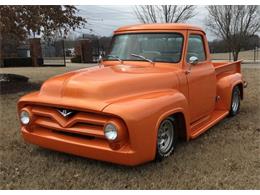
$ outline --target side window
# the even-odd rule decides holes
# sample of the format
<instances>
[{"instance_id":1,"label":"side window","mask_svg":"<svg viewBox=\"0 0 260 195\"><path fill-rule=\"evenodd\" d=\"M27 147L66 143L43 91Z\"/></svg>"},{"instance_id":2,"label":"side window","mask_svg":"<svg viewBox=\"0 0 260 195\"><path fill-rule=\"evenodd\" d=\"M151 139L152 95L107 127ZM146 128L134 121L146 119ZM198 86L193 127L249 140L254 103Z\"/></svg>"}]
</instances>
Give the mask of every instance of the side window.
<instances>
[{"instance_id":1,"label":"side window","mask_svg":"<svg viewBox=\"0 0 260 195\"><path fill-rule=\"evenodd\" d=\"M186 59L187 63L189 61L190 57L194 56L198 58L199 61L203 61L206 60L205 50L204 48L203 39L201 35L190 34L188 41L188 49Z\"/></svg>"}]
</instances>

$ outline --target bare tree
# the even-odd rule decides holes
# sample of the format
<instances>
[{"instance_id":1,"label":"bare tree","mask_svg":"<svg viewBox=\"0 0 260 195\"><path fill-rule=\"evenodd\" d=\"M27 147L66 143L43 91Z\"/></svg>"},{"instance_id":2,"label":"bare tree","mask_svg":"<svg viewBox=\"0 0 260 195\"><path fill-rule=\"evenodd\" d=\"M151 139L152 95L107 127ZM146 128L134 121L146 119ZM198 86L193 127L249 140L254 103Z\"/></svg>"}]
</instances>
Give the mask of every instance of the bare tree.
<instances>
[{"instance_id":1,"label":"bare tree","mask_svg":"<svg viewBox=\"0 0 260 195\"><path fill-rule=\"evenodd\" d=\"M242 48L247 42L248 39L260 30L260 11L258 5L211 5L207 6L208 14L206 21L206 25L208 26L210 31L212 31L215 35L224 40L228 48L232 53L234 60L237 60L239 53Z\"/></svg>"},{"instance_id":2,"label":"bare tree","mask_svg":"<svg viewBox=\"0 0 260 195\"><path fill-rule=\"evenodd\" d=\"M139 6L135 6L134 12L140 22L145 23L171 23L184 22L196 15L194 14L195 6L193 5L141 5Z\"/></svg>"}]
</instances>

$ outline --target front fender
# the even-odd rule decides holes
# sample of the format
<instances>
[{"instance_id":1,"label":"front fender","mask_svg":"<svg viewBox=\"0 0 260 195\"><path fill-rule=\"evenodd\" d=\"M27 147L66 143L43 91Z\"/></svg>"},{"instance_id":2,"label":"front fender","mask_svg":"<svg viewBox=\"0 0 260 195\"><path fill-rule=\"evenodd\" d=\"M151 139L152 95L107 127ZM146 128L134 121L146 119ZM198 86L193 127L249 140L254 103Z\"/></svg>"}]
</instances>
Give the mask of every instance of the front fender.
<instances>
[{"instance_id":1,"label":"front fender","mask_svg":"<svg viewBox=\"0 0 260 195\"><path fill-rule=\"evenodd\" d=\"M111 114L116 115L123 119L127 127L129 135L129 143L130 147L134 150L143 162L149 161L155 159L156 148L157 134L157 130L162 120L171 115L178 112L182 113L185 117L186 126L187 128L189 123L188 110L188 103L186 97L180 92L176 90L167 90L163 91L159 91L141 95L133 97L129 97L119 101L112 103L103 110L103 112Z\"/></svg>"},{"instance_id":2,"label":"front fender","mask_svg":"<svg viewBox=\"0 0 260 195\"><path fill-rule=\"evenodd\" d=\"M221 97L220 98L217 103L216 105L216 109L223 110L229 110L230 108L231 101L232 91L235 86L240 84L243 85L243 79L241 74L240 73L236 73L220 78L217 82L217 96Z\"/></svg>"}]
</instances>

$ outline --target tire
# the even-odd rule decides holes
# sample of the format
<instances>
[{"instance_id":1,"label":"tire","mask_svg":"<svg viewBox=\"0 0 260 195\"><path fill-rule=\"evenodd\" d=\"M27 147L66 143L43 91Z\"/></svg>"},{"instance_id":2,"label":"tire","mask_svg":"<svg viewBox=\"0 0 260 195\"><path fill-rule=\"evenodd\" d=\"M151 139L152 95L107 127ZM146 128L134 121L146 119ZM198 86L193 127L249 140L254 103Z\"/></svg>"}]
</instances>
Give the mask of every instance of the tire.
<instances>
[{"instance_id":1,"label":"tire","mask_svg":"<svg viewBox=\"0 0 260 195\"><path fill-rule=\"evenodd\" d=\"M232 116L230 117L237 115L239 113L240 107L240 103L241 95L240 90L238 86L236 86L233 88L232 95L232 96L230 108L229 116Z\"/></svg>"},{"instance_id":2,"label":"tire","mask_svg":"<svg viewBox=\"0 0 260 195\"><path fill-rule=\"evenodd\" d=\"M156 149L157 147L156 154L156 161L161 161L171 155L174 151L176 147L177 139L177 126L176 121L174 118L168 117L162 121L159 127L157 134L157 138Z\"/></svg>"}]
</instances>

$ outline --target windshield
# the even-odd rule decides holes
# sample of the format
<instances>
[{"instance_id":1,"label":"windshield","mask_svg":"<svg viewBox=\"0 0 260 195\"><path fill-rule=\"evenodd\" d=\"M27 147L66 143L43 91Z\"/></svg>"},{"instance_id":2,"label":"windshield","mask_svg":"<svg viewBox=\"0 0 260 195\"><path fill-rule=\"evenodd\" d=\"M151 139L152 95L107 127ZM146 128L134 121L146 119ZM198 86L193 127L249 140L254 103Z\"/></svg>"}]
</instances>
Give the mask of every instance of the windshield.
<instances>
[{"instance_id":1,"label":"windshield","mask_svg":"<svg viewBox=\"0 0 260 195\"><path fill-rule=\"evenodd\" d=\"M105 60L116 60L114 56L121 60L126 61L146 61L140 57L141 56L154 62L167 62L176 63L180 61L181 57L183 41L183 35L176 33L145 33L141 34L129 34L117 35L113 37L112 42L110 53L106 56ZM135 55L140 55L138 57Z\"/></svg>"}]
</instances>

